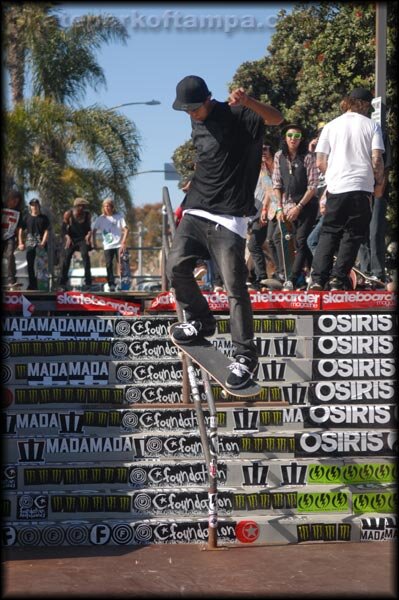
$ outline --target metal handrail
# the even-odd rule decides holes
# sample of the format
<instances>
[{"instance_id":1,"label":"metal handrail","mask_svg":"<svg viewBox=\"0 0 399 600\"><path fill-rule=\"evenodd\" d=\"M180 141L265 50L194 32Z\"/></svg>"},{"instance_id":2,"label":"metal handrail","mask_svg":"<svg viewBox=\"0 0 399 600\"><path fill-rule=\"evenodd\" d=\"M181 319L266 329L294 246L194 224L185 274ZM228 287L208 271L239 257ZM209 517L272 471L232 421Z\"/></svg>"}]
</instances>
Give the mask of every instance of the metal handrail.
<instances>
[{"instance_id":1,"label":"metal handrail","mask_svg":"<svg viewBox=\"0 0 399 600\"><path fill-rule=\"evenodd\" d=\"M208 512L208 549L215 549L217 545L218 509L217 476L218 439L217 428L217 413L211 386L207 372L201 368L201 372L210 414L210 441L208 437L198 384L193 363L190 357L182 354L183 376L183 401L189 400L189 388L191 388L200 434L201 441L207 466L209 480L208 499L209 503ZM168 189L164 186L162 191L163 207L165 238L163 245L163 254L166 263L166 257L169 251L169 237L167 233L167 225L170 229L170 237L172 241L176 231L176 226ZM183 310L175 298L176 311L179 321L185 321Z\"/></svg>"}]
</instances>

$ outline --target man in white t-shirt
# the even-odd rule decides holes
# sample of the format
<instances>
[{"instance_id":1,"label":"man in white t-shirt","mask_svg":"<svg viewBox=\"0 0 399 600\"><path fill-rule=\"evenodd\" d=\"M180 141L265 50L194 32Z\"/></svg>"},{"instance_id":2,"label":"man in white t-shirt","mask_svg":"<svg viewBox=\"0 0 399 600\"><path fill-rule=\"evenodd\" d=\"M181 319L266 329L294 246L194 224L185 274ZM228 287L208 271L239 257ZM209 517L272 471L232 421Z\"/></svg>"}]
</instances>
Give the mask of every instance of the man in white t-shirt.
<instances>
[{"instance_id":1,"label":"man in white t-shirt","mask_svg":"<svg viewBox=\"0 0 399 600\"><path fill-rule=\"evenodd\" d=\"M383 180L384 168L382 156L384 149L381 127L367 116L371 108L372 93L364 88L357 88L341 101L340 107L344 114L328 123L324 127L316 147L317 166L325 176L327 188L327 198L326 209L319 240L312 263L310 290L323 290L328 283L331 290L350 289L348 275L355 262L359 248L367 234L371 217L371 201L373 193L377 195ZM333 265L335 254L336 260Z\"/></svg>"},{"instance_id":2,"label":"man in white t-shirt","mask_svg":"<svg viewBox=\"0 0 399 600\"><path fill-rule=\"evenodd\" d=\"M112 199L106 198L102 204L103 212L95 221L93 225L93 243L95 249L96 239L96 234L97 230L101 230L107 275L107 279L109 287L109 291L115 291L115 280L113 270L113 258L119 261L119 257L126 248L126 243L128 231L124 217L120 213L116 213Z\"/></svg>"}]
</instances>

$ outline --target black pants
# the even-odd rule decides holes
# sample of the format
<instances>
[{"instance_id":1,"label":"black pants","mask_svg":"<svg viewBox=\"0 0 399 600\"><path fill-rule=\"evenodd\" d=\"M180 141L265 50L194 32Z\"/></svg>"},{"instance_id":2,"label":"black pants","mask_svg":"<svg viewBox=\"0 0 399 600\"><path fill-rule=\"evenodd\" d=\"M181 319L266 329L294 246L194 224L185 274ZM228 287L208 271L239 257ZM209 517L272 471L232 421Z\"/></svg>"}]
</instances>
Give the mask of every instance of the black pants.
<instances>
[{"instance_id":1,"label":"black pants","mask_svg":"<svg viewBox=\"0 0 399 600\"><path fill-rule=\"evenodd\" d=\"M362 191L353 191L339 194L330 194L327 200L325 213L318 243L312 263L312 282L317 283L324 286L330 278L335 278L344 285L347 283L347 276L354 264L361 244L365 239L368 233L371 216L371 193ZM336 259L333 267L335 253Z\"/></svg>"},{"instance_id":2,"label":"black pants","mask_svg":"<svg viewBox=\"0 0 399 600\"><path fill-rule=\"evenodd\" d=\"M254 264L254 268L257 282L267 278L266 261L263 249L263 245L266 239L267 231L267 226L262 226L257 219L253 222L247 245L248 250L252 257Z\"/></svg>"},{"instance_id":3,"label":"black pants","mask_svg":"<svg viewBox=\"0 0 399 600\"><path fill-rule=\"evenodd\" d=\"M37 290L37 278L35 272L35 270L36 246L31 247L27 247L26 251L27 267L29 280L28 285L28 289L33 290Z\"/></svg>"},{"instance_id":4,"label":"black pants","mask_svg":"<svg viewBox=\"0 0 399 600\"><path fill-rule=\"evenodd\" d=\"M297 219L292 222L294 239L295 239L295 256L292 268L292 274L291 278L295 284L302 273L303 268L306 266L311 267L313 256L307 244L307 239L316 221L318 210L318 201L315 196L302 208ZM281 244L281 237L278 226L275 229L273 240L280 257L282 253Z\"/></svg>"},{"instance_id":5,"label":"black pants","mask_svg":"<svg viewBox=\"0 0 399 600\"><path fill-rule=\"evenodd\" d=\"M107 281L110 286L115 284L115 280L113 270L113 259L115 258L118 263L119 257L119 248L113 248L111 249L105 249L104 252L105 261L107 276Z\"/></svg>"},{"instance_id":6,"label":"black pants","mask_svg":"<svg viewBox=\"0 0 399 600\"><path fill-rule=\"evenodd\" d=\"M254 341L253 318L250 296L246 284L248 272L245 262L245 239L214 222L187 213L178 226L168 258L167 265L167 276L175 292L176 299L186 313L187 320L197 319L210 326L215 325L215 319L205 298L202 294L194 277L193 272L198 259L207 259L211 258L221 275L228 298L232 341L235 347L234 356L240 354L256 359L257 353Z\"/></svg>"},{"instance_id":7,"label":"black pants","mask_svg":"<svg viewBox=\"0 0 399 600\"><path fill-rule=\"evenodd\" d=\"M85 280L85 284L90 287L92 283L91 271L91 267L89 251L92 248L88 246L85 240L79 240L81 241L72 242L71 246L63 250L64 256L61 269L61 274L60 285L66 285L68 281L68 274L71 261L73 255L75 251L80 251L84 266Z\"/></svg>"}]
</instances>

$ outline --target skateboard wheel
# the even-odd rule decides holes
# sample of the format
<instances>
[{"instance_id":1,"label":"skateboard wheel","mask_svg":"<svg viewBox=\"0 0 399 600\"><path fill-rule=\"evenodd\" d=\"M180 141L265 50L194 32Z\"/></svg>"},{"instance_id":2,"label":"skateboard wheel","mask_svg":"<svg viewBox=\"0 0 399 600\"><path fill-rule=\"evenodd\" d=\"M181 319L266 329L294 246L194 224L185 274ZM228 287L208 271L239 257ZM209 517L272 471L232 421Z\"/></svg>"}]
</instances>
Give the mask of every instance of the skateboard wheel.
<instances>
[{"instance_id":1,"label":"skateboard wheel","mask_svg":"<svg viewBox=\"0 0 399 600\"><path fill-rule=\"evenodd\" d=\"M229 395L223 388L221 392L221 397L225 399L227 399Z\"/></svg>"}]
</instances>

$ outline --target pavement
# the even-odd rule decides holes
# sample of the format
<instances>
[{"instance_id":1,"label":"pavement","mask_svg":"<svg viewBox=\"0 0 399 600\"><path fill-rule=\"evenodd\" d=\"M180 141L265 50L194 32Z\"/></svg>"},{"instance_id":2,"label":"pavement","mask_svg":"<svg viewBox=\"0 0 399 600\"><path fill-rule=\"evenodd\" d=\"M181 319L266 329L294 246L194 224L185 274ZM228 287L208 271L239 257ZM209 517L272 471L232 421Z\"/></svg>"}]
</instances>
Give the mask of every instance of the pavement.
<instances>
[{"instance_id":1,"label":"pavement","mask_svg":"<svg viewBox=\"0 0 399 600\"><path fill-rule=\"evenodd\" d=\"M3 548L2 598L86 597L172 598L229 598L314 597L397 598L396 563L396 542L382 542L351 543L346 542L285 545L249 546L242 545L220 546L212 551L202 545L179 544L126 547L113 546L107 547Z\"/></svg>"}]
</instances>

